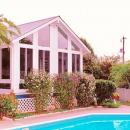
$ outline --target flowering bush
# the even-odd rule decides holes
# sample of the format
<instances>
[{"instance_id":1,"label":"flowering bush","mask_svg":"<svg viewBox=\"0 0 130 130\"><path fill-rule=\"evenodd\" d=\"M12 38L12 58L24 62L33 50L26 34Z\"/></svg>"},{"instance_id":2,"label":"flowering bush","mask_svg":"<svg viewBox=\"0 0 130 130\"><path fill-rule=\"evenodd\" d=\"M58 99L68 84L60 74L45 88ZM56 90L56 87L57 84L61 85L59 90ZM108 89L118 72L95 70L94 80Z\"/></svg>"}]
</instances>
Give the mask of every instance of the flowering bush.
<instances>
[{"instance_id":1,"label":"flowering bush","mask_svg":"<svg viewBox=\"0 0 130 130\"><path fill-rule=\"evenodd\" d=\"M112 99L119 100L119 94L116 92L112 94Z\"/></svg>"},{"instance_id":2,"label":"flowering bush","mask_svg":"<svg viewBox=\"0 0 130 130\"><path fill-rule=\"evenodd\" d=\"M35 72L31 72L25 79L24 87L31 93L34 94L35 104L36 113L37 112L41 112L45 109L46 109L47 106L49 102L50 95L52 88L52 84L51 80L50 75L46 74L47 73Z\"/></svg>"},{"instance_id":3,"label":"flowering bush","mask_svg":"<svg viewBox=\"0 0 130 130\"><path fill-rule=\"evenodd\" d=\"M5 116L9 116L13 118L14 118L16 113L17 107L17 102L16 97L14 93L9 93L11 94L1 94L0 97L0 119L2 119L4 115Z\"/></svg>"},{"instance_id":4,"label":"flowering bush","mask_svg":"<svg viewBox=\"0 0 130 130\"><path fill-rule=\"evenodd\" d=\"M91 75L83 74L82 76L81 74L79 85L77 87L77 91L76 95L78 106L83 107L85 107L91 105L93 103L95 103L95 79L93 75Z\"/></svg>"},{"instance_id":5,"label":"flowering bush","mask_svg":"<svg viewBox=\"0 0 130 130\"><path fill-rule=\"evenodd\" d=\"M76 88L79 83L79 78L78 74L69 74L65 73L65 74L56 75L54 78L54 84L53 82L54 88L54 92L58 94L57 99L59 102L61 106L61 108L66 108L64 109L68 108L66 109L70 108L69 109L74 107L75 106L74 99L75 101Z\"/></svg>"}]
</instances>

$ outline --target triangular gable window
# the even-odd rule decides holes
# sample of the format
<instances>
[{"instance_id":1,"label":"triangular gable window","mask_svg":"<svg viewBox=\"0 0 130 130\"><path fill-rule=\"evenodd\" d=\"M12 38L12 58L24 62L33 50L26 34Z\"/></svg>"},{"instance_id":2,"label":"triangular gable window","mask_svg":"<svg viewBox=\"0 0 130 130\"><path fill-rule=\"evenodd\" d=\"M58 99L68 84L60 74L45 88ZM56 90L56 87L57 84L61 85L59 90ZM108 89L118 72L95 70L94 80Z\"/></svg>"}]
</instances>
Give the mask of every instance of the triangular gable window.
<instances>
[{"instance_id":1,"label":"triangular gable window","mask_svg":"<svg viewBox=\"0 0 130 130\"><path fill-rule=\"evenodd\" d=\"M20 40L19 39L19 43L23 44L27 44L32 45L33 43L33 34L32 34L28 36L23 38Z\"/></svg>"},{"instance_id":2,"label":"triangular gable window","mask_svg":"<svg viewBox=\"0 0 130 130\"><path fill-rule=\"evenodd\" d=\"M72 45L71 49L77 51L79 51L80 50L78 46L72 41L71 44Z\"/></svg>"}]
</instances>

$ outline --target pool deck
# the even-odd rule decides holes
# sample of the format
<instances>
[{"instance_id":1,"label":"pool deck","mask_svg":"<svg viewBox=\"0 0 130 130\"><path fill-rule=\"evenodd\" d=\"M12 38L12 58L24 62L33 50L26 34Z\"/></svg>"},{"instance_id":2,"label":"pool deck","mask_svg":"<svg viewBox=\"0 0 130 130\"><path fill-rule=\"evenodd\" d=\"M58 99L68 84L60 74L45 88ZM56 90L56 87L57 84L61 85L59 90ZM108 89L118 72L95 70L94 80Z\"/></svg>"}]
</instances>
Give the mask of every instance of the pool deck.
<instances>
[{"instance_id":1,"label":"pool deck","mask_svg":"<svg viewBox=\"0 0 130 130\"><path fill-rule=\"evenodd\" d=\"M107 108L99 107L101 106L94 108L96 107L81 108L67 111L63 112L59 112L46 114L43 114L35 116L28 117L26 118L18 119L14 121L10 120L12 119L5 118L1 121L0 122L0 130L9 130L9 129L14 127L23 126L36 123L52 121L57 120L73 117L87 114L100 113L121 113L125 114L123 113L129 113L130 115L130 106L127 106L123 105L119 108Z\"/></svg>"}]
</instances>

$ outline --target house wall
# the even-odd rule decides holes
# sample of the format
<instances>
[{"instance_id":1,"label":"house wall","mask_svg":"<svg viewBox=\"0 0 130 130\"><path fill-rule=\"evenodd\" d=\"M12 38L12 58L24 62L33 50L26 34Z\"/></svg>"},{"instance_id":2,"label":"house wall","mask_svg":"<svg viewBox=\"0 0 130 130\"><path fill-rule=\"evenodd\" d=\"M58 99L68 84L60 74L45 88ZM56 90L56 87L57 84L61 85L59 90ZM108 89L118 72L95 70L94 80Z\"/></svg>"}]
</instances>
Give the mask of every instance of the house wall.
<instances>
[{"instance_id":1,"label":"house wall","mask_svg":"<svg viewBox=\"0 0 130 130\"><path fill-rule=\"evenodd\" d=\"M67 64L68 68L68 72L71 73L72 71L72 54L79 54L80 56L80 72L83 72L83 53L81 50L75 51L77 50L72 50L72 46L71 45L72 41L73 41L78 45L79 42L73 39L75 38L71 36L66 29L59 25L59 26L55 23L53 24L50 24L50 25L34 32L33 31L33 36L29 34L29 38L33 41L33 44L32 45L23 43L19 43L19 41L14 42L11 46L10 49L11 49L11 53L10 57L11 59L11 63L10 67L11 67L10 71L11 77L9 80L11 84L11 89L16 93L23 93L27 92L24 90L20 90L19 87L19 83L21 83L24 81L20 79L20 48L28 48L33 50L33 69L38 70L39 65L38 58L39 56L38 51L41 50L46 50L50 51L50 74L57 74L58 72L58 52L67 53L68 55L68 60ZM63 29L67 36L67 38L66 38L58 31L58 27ZM2 82L6 82L7 84L7 81L0 81Z\"/></svg>"},{"instance_id":2,"label":"house wall","mask_svg":"<svg viewBox=\"0 0 130 130\"><path fill-rule=\"evenodd\" d=\"M119 93L120 100L123 101L130 101L130 89L122 88L117 88L117 93Z\"/></svg>"}]
</instances>

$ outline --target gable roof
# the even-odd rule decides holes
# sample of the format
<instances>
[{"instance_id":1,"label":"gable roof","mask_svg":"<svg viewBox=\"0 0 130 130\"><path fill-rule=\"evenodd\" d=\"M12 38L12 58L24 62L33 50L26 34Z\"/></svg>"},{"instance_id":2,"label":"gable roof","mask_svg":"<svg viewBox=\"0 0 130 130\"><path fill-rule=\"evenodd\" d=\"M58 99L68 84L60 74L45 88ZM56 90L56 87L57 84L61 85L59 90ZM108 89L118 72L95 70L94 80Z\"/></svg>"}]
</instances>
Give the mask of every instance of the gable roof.
<instances>
[{"instance_id":1,"label":"gable roof","mask_svg":"<svg viewBox=\"0 0 130 130\"><path fill-rule=\"evenodd\" d=\"M20 35L13 37L13 40L16 39L21 36L39 27L42 25L43 25L54 19L58 17L59 16L54 16L56 17L52 17L44 19L31 22L19 25L18 24L18 28L19 28L21 33L20 34Z\"/></svg>"},{"instance_id":2,"label":"gable roof","mask_svg":"<svg viewBox=\"0 0 130 130\"><path fill-rule=\"evenodd\" d=\"M58 20L59 21L64 25L67 29L77 40L82 46L84 49L82 49L88 51L86 52L90 52L90 51L84 44L80 39L74 32L65 22L60 16L57 16L48 18L40 20L39 20L32 22L27 23L19 25L18 26L19 30L20 28L21 34L19 36L15 36L13 39L13 41L18 40L21 38L23 38L23 37L28 35L32 33L31 32L37 29L37 30L41 29L41 28L46 26Z\"/></svg>"}]
</instances>

